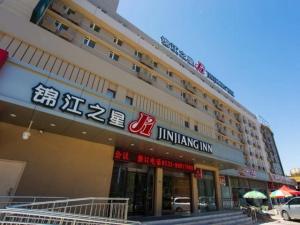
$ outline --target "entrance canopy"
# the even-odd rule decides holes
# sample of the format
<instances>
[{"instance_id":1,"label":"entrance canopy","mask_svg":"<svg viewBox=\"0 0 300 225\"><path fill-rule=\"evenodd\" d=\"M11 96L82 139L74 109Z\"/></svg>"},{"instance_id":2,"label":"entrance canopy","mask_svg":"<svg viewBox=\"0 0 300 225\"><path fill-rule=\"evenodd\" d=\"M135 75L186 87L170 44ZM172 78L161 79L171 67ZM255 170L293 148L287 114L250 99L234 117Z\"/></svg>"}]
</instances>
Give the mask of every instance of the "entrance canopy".
<instances>
[{"instance_id":1,"label":"entrance canopy","mask_svg":"<svg viewBox=\"0 0 300 225\"><path fill-rule=\"evenodd\" d=\"M285 191L295 196L300 196L300 191L299 191L292 189L285 185L284 185L280 188L279 189L279 190Z\"/></svg>"},{"instance_id":2,"label":"entrance canopy","mask_svg":"<svg viewBox=\"0 0 300 225\"><path fill-rule=\"evenodd\" d=\"M292 197L292 193L291 195L289 192L281 190L277 190L273 192L270 194L271 199L272 198L281 198Z\"/></svg>"}]
</instances>

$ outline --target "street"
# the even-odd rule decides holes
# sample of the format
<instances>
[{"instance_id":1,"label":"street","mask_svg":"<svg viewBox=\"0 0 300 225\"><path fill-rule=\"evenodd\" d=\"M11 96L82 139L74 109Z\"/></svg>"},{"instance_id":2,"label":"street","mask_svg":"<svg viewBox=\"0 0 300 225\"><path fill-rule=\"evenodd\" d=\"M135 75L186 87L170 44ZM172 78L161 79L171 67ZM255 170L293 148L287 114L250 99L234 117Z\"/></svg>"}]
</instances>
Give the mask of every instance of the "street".
<instances>
[{"instance_id":1,"label":"street","mask_svg":"<svg viewBox=\"0 0 300 225\"><path fill-rule=\"evenodd\" d=\"M257 224L270 225L298 225L300 224L300 220L287 221L283 220L281 216L277 215L274 215L270 217L275 221L267 222L259 223Z\"/></svg>"}]
</instances>

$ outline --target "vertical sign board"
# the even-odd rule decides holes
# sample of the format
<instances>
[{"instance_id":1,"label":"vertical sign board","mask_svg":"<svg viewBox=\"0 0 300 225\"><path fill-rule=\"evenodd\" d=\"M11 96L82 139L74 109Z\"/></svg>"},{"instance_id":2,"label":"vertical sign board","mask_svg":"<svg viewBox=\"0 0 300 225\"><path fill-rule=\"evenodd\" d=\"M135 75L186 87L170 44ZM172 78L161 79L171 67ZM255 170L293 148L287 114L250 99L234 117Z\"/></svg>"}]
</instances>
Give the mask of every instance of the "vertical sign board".
<instances>
[{"instance_id":1,"label":"vertical sign board","mask_svg":"<svg viewBox=\"0 0 300 225\"><path fill-rule=\"evenodd\" d=\"M8 52L6 50L0 49L0 70L3 65L4 65L8 58Z\"/></svg>"},{"instance_id":2,"label":"vertical sign board","mask_svg":"<svg viewBox=\"0 0 300 225\"><path fill-rule=\"evenodd\" d=\"M225 176L219 176L219 182L221 185L226 186L226 180Z\"/></svg>"},{"instance_id":3,"label":"vertical sign board","mask_svg":"<svg viewBox=\"0 0 300 225\"><path fill-rule=\"evenodd\" d=\"M194 173L194 177L198 179L202 179L203 177L203 172L201 168L195 168Z\"/></svg>"}]
</instances>

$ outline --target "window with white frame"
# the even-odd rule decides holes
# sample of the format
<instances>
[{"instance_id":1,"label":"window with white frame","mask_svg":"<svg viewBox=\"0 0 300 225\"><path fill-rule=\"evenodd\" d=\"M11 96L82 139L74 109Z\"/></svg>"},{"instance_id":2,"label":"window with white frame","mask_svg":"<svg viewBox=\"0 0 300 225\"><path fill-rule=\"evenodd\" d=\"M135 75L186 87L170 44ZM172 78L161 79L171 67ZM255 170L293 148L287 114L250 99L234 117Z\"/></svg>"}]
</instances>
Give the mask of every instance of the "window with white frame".
<instances>
[{"instance_id":1,"label":"window with white frame","mask_svg":"<svg viewBox=\"0 0 300 225\"><path fill-rule=\"evenodd\" d=\"M115 37L114 38L114 43L120 46L122 46L123 42L123 41Z\"/></svg>"},{"instance_id":2,"label":"window with white frame","mask_svg":"<svg viewBox=\"0 0 300 225\"><path fill-rule=\"evenodd\" d=\"M64 9L66 14L68 15L75 14L75 13L76 12L69 7L65 6L63 7Z\"/></svg>"},{"instance_id":3,"label":"window with white frame","mask_svg":"<svg viewBox=\"0 0 300 225\"><path fill-rule=\"evenodd\" d=\"M172 91L173 90L173 86L169 84L166 85L166 86L168 90Z\"/></svg>"},{"instance_id":4,"label":"window with white frame","mask_svg":"<svg viewBox=\"0 0 300 225\"><path fill-rule=\"evenodd\" d=\"M94 23L91 23L90 26L90 28L94 31L99 33L101 29L99 26Z\"/></svg>"},{"instance_id":5,"label":"window with white frame","mask_svg":"<svg viewBox=\"0 0 300 225\"><path fill-rule=\"evenodd\" d=\"M91 37L85 37L83 43L85 45L89 47L94 48L96 44L97 43L89 38Z\"/></svg>"},{"instance_id":6,"label":"window with white frame","mask_svg":"<svg viewBox=\"0 0 300 225\"><path fill-rule=\"evenodd\" d=\"M109 56L112 60L117 61L119 60L119 55L115 54L117 53L111 52L110 52Z\"/></svg>"},{"instance_id":7,"label":"window with white frame","mask_svg":"<svg viewBox=\"0 0 300 225\"><path fill-rule=\"evenodd\" d=\"M136 57L141 58L142 58L142 53L136 50L135 49L135 53L134 53Z\"/></svg>"},{"instance_id":8,"label":"window with white frame","mask_svg":"<svg viewBox=\"0 0 300 225\"><path fill-rule=\"evenodd\" d=\"M140 72L140 67L135 64L133 64L132 69L133 70L138 73Z\"/></svg>"},{"instance_id":9,"label":"window with white frame","mask_svg":"<svg viewBox=\"0 0 300 225\"><path fill-rule=\"evenodd\" d=\"M171 71L167 70L167 72L166 72L169 77L173 77L173 73Z\"/></svg>"},{"instance_id":10,"label":"window with white frame","mask_svg":"<svg viewBox=\"0 0 300 225\"><path fill-rule=\"evenodd\" d=\"M63 30L67 31L69 27L56 20L54 24L57 30L58 31L62 31Z\"/></svg>"}]
</instances>

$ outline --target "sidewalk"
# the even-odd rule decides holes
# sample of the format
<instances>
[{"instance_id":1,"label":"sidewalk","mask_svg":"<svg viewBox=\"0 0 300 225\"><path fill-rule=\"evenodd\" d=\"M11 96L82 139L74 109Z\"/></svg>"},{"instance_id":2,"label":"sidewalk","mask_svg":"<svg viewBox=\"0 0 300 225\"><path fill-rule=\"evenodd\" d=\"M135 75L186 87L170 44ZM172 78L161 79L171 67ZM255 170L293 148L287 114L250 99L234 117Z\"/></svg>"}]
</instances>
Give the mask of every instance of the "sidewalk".
<instances>
[{"instance_id":1,"label":"sidewalk","mask_svg":"<svg viewBox=\"0 0 300 225\"><path fill-rule=\"evenodd\" d=\"M286 221L284 221L280 215L276 213L276 210L269 210L268 213L271 217L271 221L265 222L259 222L256 224L271 225L300 225L300 220Z\"/></svg>"}]
</instances>

